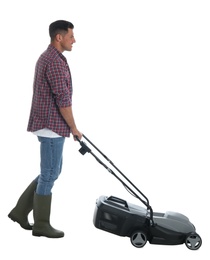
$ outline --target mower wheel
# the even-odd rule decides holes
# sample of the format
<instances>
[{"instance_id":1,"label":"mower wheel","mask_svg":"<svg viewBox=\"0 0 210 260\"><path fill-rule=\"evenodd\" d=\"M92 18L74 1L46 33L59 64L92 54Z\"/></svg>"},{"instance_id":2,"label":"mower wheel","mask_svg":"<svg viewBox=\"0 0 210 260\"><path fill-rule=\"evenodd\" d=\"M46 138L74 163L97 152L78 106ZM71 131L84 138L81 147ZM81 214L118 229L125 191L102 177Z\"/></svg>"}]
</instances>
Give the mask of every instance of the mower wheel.
<instances>
[{"instance_id":1,"label":"mower wheel","mask_svg":"<svg viewBox=\"0 0 210 260\"><path fill-rule=\"evenodd\" d=\"M134 232L133 232L130 238L131 243L134 247L141 248L145 246L147 242L147 237L144 232L143 232L139 230L138 230Z\"/></svg>"},{"instance_id":2,"label":"mower wheel","mask_svg":"<svg viewBox=\"0 0 210 260\"><path fill-rule=\"evenodd\" d=\"M192 233L188 234L187 238L186 236L185 245L186 245L188 249L192 250L196 250L200 248L202 244L202 240L200 236L196 233Z\"/></svg>"}]
</instances>

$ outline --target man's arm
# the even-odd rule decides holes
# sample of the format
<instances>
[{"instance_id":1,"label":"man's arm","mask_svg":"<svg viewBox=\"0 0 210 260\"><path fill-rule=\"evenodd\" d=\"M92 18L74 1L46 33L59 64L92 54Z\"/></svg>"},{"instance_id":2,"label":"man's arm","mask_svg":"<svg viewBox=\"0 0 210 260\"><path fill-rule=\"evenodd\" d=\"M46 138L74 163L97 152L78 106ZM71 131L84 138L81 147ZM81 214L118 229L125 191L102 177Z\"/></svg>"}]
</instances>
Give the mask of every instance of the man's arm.
<instances>
[{"instance_id":1,"label":"man's arm","mask_svg":"<svg viewBox=\"0 0 210 260\"><path fill-rule=\"evenodd\" d=\"M82 133L77 129L74 118L72 108L72 106L68 106L70 107L60 107L59 109L61 114L68 125L70 127L72 135L75 137L76 135L80 140L82 137Z\"/></svg>"}]
</instances>

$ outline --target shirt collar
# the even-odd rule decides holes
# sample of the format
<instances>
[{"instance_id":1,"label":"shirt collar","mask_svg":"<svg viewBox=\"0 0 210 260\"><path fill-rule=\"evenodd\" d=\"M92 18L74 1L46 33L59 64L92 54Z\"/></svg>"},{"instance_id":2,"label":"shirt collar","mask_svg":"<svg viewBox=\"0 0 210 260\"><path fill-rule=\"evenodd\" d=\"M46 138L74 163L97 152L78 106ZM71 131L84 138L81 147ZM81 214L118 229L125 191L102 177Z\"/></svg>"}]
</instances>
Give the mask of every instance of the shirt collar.
<instances>
[{"instance_id":1,"label":"shirt collar","mask_svg":"<svg viewBox=\"0 0 210 260\"><path fill-rule=\"evenodd\" d=\"M52 45L50 44L49 43L48 49L56 54L60 56L60 58L62 58L66 63L67 61L67 60L65 56L56 48Z\"/></svg>"}]
</instances>

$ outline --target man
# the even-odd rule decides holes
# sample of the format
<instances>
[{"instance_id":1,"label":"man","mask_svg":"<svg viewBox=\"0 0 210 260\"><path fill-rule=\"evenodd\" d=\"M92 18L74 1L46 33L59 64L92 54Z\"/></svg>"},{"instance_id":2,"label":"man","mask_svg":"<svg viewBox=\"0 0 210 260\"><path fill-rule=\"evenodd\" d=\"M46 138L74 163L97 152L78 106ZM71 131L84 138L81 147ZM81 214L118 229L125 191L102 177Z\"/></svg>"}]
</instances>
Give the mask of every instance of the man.
<instances>
[{"instance_id":1,"label":"man","mask_svg":"<svg viewBox=\"0 0 210 260\"><path fill-rule=\"evenodd\" d=\"M15 207L8 215L12 220L18 222L23 229L32 230L33 236L44 236L52 238L64 237L64 232L55 229L51 226L50 221L51 201L52 195L51 191L55 181L61 172L62 166L62 155L65 138L70 136L70 133L76 138L82 139L82 133L77 129L74 118L72 108L72 83L70 70L66 58L61 54L65 51L71 51L75 40L73 31L74 27L72 23L63 20L59 20L50 24L49 31L51 42L45 52L41 55L36 64L33 91L32 105L27 130L34 133L37 137L40 143L40 174L26 189L20 197ZM28 215L33 208L34 224L32 227L28 221Z\"/></svg>"}]
</instances>

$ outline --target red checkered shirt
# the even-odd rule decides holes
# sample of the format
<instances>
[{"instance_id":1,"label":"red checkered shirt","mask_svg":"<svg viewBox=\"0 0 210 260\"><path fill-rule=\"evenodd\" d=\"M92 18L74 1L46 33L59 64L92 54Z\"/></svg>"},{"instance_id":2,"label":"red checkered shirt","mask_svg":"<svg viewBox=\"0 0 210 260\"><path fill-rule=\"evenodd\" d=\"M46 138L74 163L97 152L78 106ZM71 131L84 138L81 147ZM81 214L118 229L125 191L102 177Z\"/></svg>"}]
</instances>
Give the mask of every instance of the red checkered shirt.
<instances>
[{"instance_id":1,"label":"red checkered shirt","mask_svg":"<svg viewBox=\"0 0 210 260\"><path fill-rule=\"evenodd\" d=\"M66 137L70 137L70 129L69 127L63 118L59 110L60 107L67 107L72 105L72 86L71 75L69 67L66 58L56 48L51 45L49 45L46 51L42 54L38 60L35 68L35 72L33 90L33 95L31 108L27 130L28 131L33 132L45 128L49 129L61 136Z\"/></svg>"}]
</instances>

